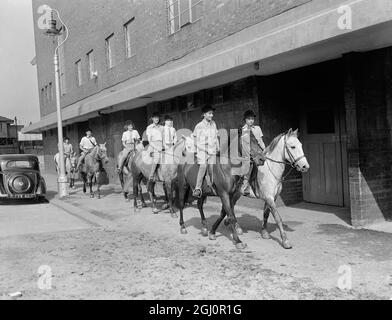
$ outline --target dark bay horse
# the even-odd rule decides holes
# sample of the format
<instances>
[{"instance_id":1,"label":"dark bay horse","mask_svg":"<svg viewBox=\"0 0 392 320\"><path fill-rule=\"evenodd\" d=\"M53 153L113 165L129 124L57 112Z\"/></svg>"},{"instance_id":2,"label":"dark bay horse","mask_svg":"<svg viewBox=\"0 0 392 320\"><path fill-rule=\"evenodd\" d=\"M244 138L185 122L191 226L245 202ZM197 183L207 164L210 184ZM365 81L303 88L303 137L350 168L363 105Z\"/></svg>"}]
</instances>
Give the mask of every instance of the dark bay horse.
<instances>
[{"instance_id":1,"label":"dark bay horse","mask_svg":"<svg viewBox=\"0 0 392 320\"><path fill-rule=\"evenodd\" d=\"M222 205L221 216L228 216L228 223L232 230L234 243L238 249L242 249L246 247L237 236L243 233L234 215L234 206L233 197L237 192L241 179L240 175L235 174L234 167L229 158L226 157L225 161L220 160L224 157L217 155L216 164L209 165L207 171L209 176L213 178L209 187L205 178L202 188L202 197L196 201L201 218L203 236L208 236L208 227L203 208L204 203L207 196L217 196L221 199ZM186 162L178 166L177 181L178 179L178 201L180 213L180 228L182 234L186 234L187 232L183 217L183 212L185 205L185 199L189 188L194 189L198 173L199 165L193 162L189 163ZM250 154L256 166L261 165L263 161L263 151L254 136L251 134L250 145ZM212 229L209 236L211 240L215 240L216 227ZM240 143L238 148L241 149Z\"/></svg>"},{"instance_id":2,"label":"dark bay horse","mask_svg":"<svg viewBox=\"0 0 392 320\"><path fill-rule=\"evenodd\" d=\"M163 188L167 202L164 206L163 209L169 208L172 217L177 218L173 205L173 188L177 175L177 168L183 156L183 152L185 144L185 139L181 139L171 148L166 150L161 153L161 160L157 168L156 175L159 182L163 182ZM144 151L137 152L133 158L130 165L133 179L134 209L137 210L137 198L139 194L142 197L140 185L143 179L148 179L152 163L151 164L152 159L148 151L142 150ZM153 213L155 214L159 213L159 209L156 206L156 200L154 194L154 185L148 190L153 209Z\"/></svg>"},{"instance_id":3,"label":"dark bay horse","mask_svg":"<svg viewBox=\"0 0 392 320\"><path fill-rule=\"evenodd\" d=\"M107 154L106 142L105 144L101 144L97 145L87 154L81 167L80 174L84 184L83 187L83 192L86 193L86 185L88 182L90 189L90 197L93 198L95 196L92 188L93 182L97 182L97 186L98 198L99 200L101 198L100 193L100 188L101 186L98 181L97 176L99 173L103 171L103 164L107 164L109 161Z\"/></svg>"},{"instance_id":4,"label":"dark bay horse","mask_svg":"<svg viewBox=\"0 0 392 320\"><path fill-rule=\"evenodd\" d=\"M278 212L275 202L282 190L282 182L285 177L283 177L286 165L290 165L294 169L300 172L307 172L310 167L304 154L301 143L298 138L298 130L294 131L290 130L277 136L265 150L266 156L266 161L263 166L259 166L256 175L256 179L252 180L251 186L255 196L265 202L261 234L263 239L271 239L267 229L267 221L271 212L279 229L282 241L282 246L286 249L291 249L292 247L283 228L282 219ZM211 233L214 234L219 225L227 213L222 211L221 215L212 228ZM242 195L237 192L232 199L234 206Z\"/></svg>"}]
</instances>

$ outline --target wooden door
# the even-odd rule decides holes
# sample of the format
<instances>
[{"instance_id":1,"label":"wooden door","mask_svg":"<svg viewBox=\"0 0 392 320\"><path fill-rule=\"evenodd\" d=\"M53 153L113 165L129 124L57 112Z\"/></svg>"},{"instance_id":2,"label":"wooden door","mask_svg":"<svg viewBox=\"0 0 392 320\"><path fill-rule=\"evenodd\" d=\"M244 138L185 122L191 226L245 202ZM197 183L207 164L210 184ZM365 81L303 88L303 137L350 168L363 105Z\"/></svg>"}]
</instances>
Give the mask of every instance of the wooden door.
<instances>
[{"instance_id":1,"label":"wooden door","mask_svg":"<svg viewBox=\"0 0 392 320\"><path fill-rule=\"evenodd\" d=\"M310 171L303 175L303 187L304 201L321 204L339 206L344 206L342 164L341 136L340 129L338 111L333 107L324 105L308 108L303 113L301 124L301 135L305 154L310 165Z\"/></svg>"}]
</instances>

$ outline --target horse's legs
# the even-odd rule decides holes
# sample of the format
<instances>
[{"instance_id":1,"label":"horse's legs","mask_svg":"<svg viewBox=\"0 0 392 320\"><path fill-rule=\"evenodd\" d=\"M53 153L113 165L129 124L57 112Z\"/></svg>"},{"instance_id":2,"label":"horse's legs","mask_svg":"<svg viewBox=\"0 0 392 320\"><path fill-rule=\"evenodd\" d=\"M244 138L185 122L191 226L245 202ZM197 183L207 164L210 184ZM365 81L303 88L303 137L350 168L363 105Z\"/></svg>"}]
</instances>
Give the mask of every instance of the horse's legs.
<instances>
[{"instance_id":1,"label":"horse's legs","mask_svg":"<svg viewBox=\"0 0 392 320\"><path fill-rule=\"evenodd\" d=\"M152 209L154 215L159 213L159 209L156 206L155 191L154 193L155 187L155 182L154 182L150 184L150 188L148 188L148 193L149 191L150 198L152 205L153 211Z\"/></svg>"},{"instance_id":2,"label":"horse's legs","mask_svg":"<svg viewBox=\"0 0 392 320\"><path fill-rule=\"evenodd\" d=\"M242 195L238 192L236 192L231 198L231 206L235 221L235 228L237 232L238 235L242 235L243 233L243 231L237 220L235 216L234 209L235 205L240 198L241 196ZM225 221L225 225L228 226L229 224L229 220Z\"/></svg>"},{"instance_id":3,"label":"horse's legs","mask_svg":"<svg viewBox=\"0 0 392 320\"><path fill-rule=\"evenodd\" d=\"M144 198L143 193L142 187L141 184L141 179L138 184L138 188L140 197L141 199L142 207L145 208L147 207L147 205Z\"/></svg>"},{"instance_id":4,"label":"horse's legs","mask_svg":"<svg viewBox=\"0 0 392 320\"><path fill-rule=\"evenodd\" d=\"M265 203L263 215L263 220L262 224L261 235L263 239L270 239L271 237L267 229L268 220L270 212L270 207Z\"/></svg>"},{"instance_id":5,"label":"horse's legs","mask_svg":"<svg viewBox=\"0 0 392 320\"><path fill-rule=\"evenodd\" d=\"M94 198L93 185L93 176L90 174L88 177L89 186L90 190L90 198Z\"/></svg>"},{"instance_id":6,"label":"horse's legs","mask_svg":"<svg viewBox=\"0 0 392 320\"><path fill-rule=\"evenodd\" d=\"M166 182L163 182L163 186L165 197L165 202L162 207L162 210L168 210L166 209L170 208L168 192L168 188Z\"/></svg>"},{"instance_id":7,"label":"horse's legs","mask_svg":"<svg viewBox=\"0 0 392 320\"><path fill-rule=\"evenodd\" d=\"M207 235L208 237L208 227L207 220L206 220L203 208L204 203L206 198L207 198L206 196L202 196L202 197L198 199L197 204L201 218L202 228L202 235L206 237Z\"/></svg>"},{"instance_id":8,"label":"horse's legs","mask_svg":"<svg viewBox=\"0 0 392 320\"><path fill-rule=\"evenodd\" d=\"M272 214L277 224L278 225L282 240L282 246L286 249L290 249L293 247L292 246L288 240L285 232L283 226L282 219L276 208L275 202L270 198L271 199L267 199L266 202L269 207Z\"/></svg>"},{"instance_id":9,"label":"horse's legs","mask_svg":"<svg viewBox=\"0 0 392 320\"><path fill-rule=\"evenodd\" d=\"M241 249L245 248L245 244L241 242L241 241L238 236L236 228L236 219L234 213L232 209L232 204L229 193L224 192L220 197L221 197L223 208L225 211L228 217L228 222L232 229L233 236L233 240L235 244L237 249Z\"/></svg>"},{"instance_id":10,"label":"horse's legs","mask_svg":"<svg viewBox=\"0 0 392 320\"><path fill-rule=\"evenodd\" d=\"M171 181L165 183L164 187L165 191L166 199L167 197L168 204L172 218L178 218L173 206L173 186Z\"/></svg>"},{"instance_id":11,"label":"horse's legs","mask_svg":"<svg viewBox=\"0 0 392 320\"><path fill-rule=\"evenodd\" d=\"M219 226L223 220L226 216L226 213L222 206L220 216L217 220L213 225L209 234L209 239L212 240L216 240L216 231Z\"/></svg>"},{"instance_id":12,"label":"horse's legs","mask_svg":"<svg viewBox=\"0 0 392 320\"><path fill-rule=\"evenodd\" d=\"M97 184L97 187L98 199L101 199L101 195L100 191L101 185L99 184Z\"/></svg>"},{"instance_id":13,"label":"horse's legs","mask_svg":"<svg viewBox=\"0 0 392 320\"><path fill-rule=\"evenodd\" d=\"M187 192L186 192L188 188L185 184L185 181L182 182L184 183L180 183L179 181L178 188L178 202L180 214L180 219L179 223L180 225L180 230L181 234L187 234L187 230L184 221L184 217L183 212L185 205L185 196Z\"/></svg>"}]
</instances>

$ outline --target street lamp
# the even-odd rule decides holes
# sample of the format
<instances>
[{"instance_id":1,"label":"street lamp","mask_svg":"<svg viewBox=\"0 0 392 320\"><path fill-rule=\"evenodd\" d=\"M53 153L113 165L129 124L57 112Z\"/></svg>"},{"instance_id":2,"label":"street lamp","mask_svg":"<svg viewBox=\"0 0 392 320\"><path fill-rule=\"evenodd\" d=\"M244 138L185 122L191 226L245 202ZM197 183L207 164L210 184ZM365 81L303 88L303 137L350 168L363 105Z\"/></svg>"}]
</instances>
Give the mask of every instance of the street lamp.
<instances>
[{"instance_id":1,"label":"street lamp","mask_svg":"<svg viewBox=\"0 0 392 320\"><path fill-rule=\"evenodd\" d=\"M49 27L45 33L49 36L59 37L64 31L66 33L66 37L61 43L57 45L54 55L55 80L56 98L57 121L58 133L59 166L58 187L58 194L60 198L68 196L69 194L67 186L67 179L65 165L64 149L63 140L63 133L62 120L60 100L60 75L59 60L59 56L58 52L60 47L65 43L68 38L68 29L61 19L59 12L55 9L51 9L51 20L49 20ZM56 28L57 22L55 19L55 12L63 27L63 31Z\"/></svg>"}]
</instances>

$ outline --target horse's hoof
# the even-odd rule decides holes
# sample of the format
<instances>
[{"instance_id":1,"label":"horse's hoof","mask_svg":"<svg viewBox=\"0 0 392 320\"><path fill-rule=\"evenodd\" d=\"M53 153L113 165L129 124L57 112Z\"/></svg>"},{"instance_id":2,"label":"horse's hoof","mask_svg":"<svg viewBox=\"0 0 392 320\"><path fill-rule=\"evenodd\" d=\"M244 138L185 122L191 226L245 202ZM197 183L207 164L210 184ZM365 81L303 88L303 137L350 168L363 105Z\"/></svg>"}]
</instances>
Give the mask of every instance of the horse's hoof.
<instances>
[{"instance_id":1,"label":"horse's hoof","mask_svg":"<svg viewBox=\"0 0 392 320\"><path fill-rule=\"evenodd\" d=\"M178 215L174 212L172 212L171 215L172 218L178 218Z\"/></svg>"},{"instance_id":2,"label":"horse's hoof","mask_svg":"<svg viewBox=\"0 0 392 320\"><path fill-rule=\"evenodd\" d=\"M237 235L243 235L243 232L242 228L238 226L238 227L235 228Z\"/></svg>"},{"instance_id":3,"label":"horse's hoof","mask_svg":"<svg viewBox=\"0 0 392 320\"><path fill-rule=\"evenodd\" d=\"M158 214L159 213L159 209L155 208L153 210L153 214Z\"/></svg>"},{"instance_id":4,"label":"horse's hoof","mask_svg":"<svg viewBox=\"0 0 392 320\"><path fill-rule=\"evenodd\" d=\"M282 244L283 248L288 249L292 249L292 246L288 240L286 240L282 242Z\"/></svg>"},{"instance_id":5,"label":"horse's hoof","mask_svg":"<svg viewBox=\"0 0 392 320\"><path fill-rule=\"evenodd\" d=\"M245 249L247 246L245 243L240 242L235 245L236 247L236 249L241 250Z\"/></svg>"},{"instance_id":6,"label":"horse's hoof","mask_svg":"<svg viewBox=\"0 0 392 320\"><path fill-rule=\"evenodd\" d=\"M131 201L128 197L126 200L125 198L125 202L128 203Z\"/></svg>"},{"instance_id":7,"label":"horse's hoof","mask_svg":"<svg viewBox=\"0 0 392 320\"><path fill-rule=\"evenodd\" d=\"M215 241L217 239L215 234L210 233L209 236L209 240Z\"/></svg>"},{"instance_id":8,"label":"horse's hoof","mask_svg":"<svg viewBox=\"0 0 392 320\"><path fill-rule=\"evenodd\" d=\"M161 210L165 210L169 209L170 206L168 204L164 204L161 209Z\"/></svg>"},{"instance_id":9,"label":"horse's hoof","mask_svg":"<svg viewBox=\"0 0 392 320\"><path fill-rule=\"evenodd\" d=\"M142 208L147 208L148 207L146 203L142 203Z\"/></svg>"},{"instance_id":10,"label":"horse's hoof","mask_svg":"<svg viewBox=\"0 0 392 320\"><path fill-rule=\"evenodd\" d=\"M182 235L183 234L184 235L188 233L186 228L184 227L182 227L180 231Z\"/></svg>"},{"instance_id":11,"label":"horse's hoof","mask_svg":"<svg viewBox=\"0 0 392 320\"><path fill-rule=\"evenodd\" d=\"M94 198L94 194L90 194L90 198Z\"/></svg>"},{"instance_id":12,"label":"horse's hoof","mask_svg":"<svg viewBox=\"0 0 392 320\"><path fill-rule=\"evenodd\" d=\"M202 234L202 236L207 237L208 235L208 229L206 228L202 228L201 232Z\"/></svg>"},{"instance_id":13,"label":"horse's hoof","mask_svg":"<svg viewBox=\"0 0 392 320\"><path fill-rule=\"evenodd\" d=\"M271 237L268 231L266 230L262 230L261 233L261 237L266 240L272 239L271 238Z\"/></svg>"}]
</instances>

